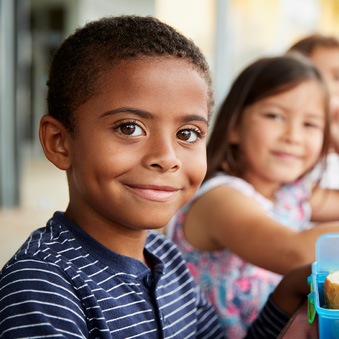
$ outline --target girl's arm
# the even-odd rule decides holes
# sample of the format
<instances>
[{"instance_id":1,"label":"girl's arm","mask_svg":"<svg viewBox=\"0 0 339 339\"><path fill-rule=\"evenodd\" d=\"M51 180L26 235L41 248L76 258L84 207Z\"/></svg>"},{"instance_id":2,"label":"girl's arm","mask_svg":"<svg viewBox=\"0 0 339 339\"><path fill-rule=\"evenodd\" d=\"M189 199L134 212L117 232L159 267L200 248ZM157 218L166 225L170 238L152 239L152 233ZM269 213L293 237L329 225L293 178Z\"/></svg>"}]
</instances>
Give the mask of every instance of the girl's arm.
<instances>
[{"instance_id":1,"label":"girl's arm","mask_svg":"<svg viewBox=\"0 0 339 339\"><path fill-rule=\"evenodd\" d=\"M310 204L312 209L312 221L317 222L323 222L339 220L339 190L333 189L324 189L318 186L314 191L310 200Z\"/></svg>"},{"instance_id":2,"label":"girl's arm","mask_svg":"<svg viewBox=\"0 0 339 339\"><path fill-rule=\"evenodd\" d=\"M281 224L268 217L260 205L254 200L227 186L219 186L205 194L196 201L188 214L184 229L188 241L197 248L203 250L215 250L226 248L234 252L248 262L279 274L285 274L295 267L315 260L315 244L318 237L322 234L328 232L339 232L339 222L320 226L299 232Z\"/></svg>"}]
</instances>

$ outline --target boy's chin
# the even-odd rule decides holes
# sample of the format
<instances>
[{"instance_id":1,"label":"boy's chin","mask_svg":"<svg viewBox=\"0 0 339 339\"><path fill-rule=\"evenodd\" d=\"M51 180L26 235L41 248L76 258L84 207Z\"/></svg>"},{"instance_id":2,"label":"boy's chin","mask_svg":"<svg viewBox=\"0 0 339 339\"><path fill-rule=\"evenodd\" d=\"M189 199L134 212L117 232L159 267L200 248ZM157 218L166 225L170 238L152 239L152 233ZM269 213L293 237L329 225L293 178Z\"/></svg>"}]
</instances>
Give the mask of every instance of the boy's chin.
<instances>
[{"instance_id":1,"label":"boy's chin","mask_svg":"<svg viewBox=\"0 0 339 339\"><path fill-rule=\"evenodd\" d=\"M155 226L147 228L146 230L154 230L159 232L160 233L164 233L164 232L166 225L162 225L164 226Z\"/></svg>"},{"instance_id":2,"label":"boy's chin","mask_svg":"<svg viewBox=\"0 0 339 339\"><path fill-rule=\"evenodd\" d=\"M135 226L139 229L151 230L152 229L160 230L168 225L171 221L174 216L182 206L181 204L170 205L157 206L155 209L153 205L151 209L145 209L141 212L135 215L134 222L136 222Z\"/></svg>"},{"instance_id":3,"label":"boy's chin","mask_svg":"<svg viewBox=\"0 0 339 339\"><path fill-rule=\"evenodd\" d=\"M164 229L169 222L170 222L171 218L161 218L161 221L160 218L154 218L151 220L145 220L140 224L139 225L138 229L153 230L158 230L161 232L163 231L163 227Z\"/></svg>"},{"instance_id":4,"label":"boy's chin","mask_svg":"<svg viewBox=\"0 0 339 339\"><path fill-rule=\"evenodd\" d=\"M145 228L143 229L150 230L157 230L162 231L163 227L164 229L168 223L169 223L170 219L165 223L161 222L162 223L158 222L153 222L146 224L145 223Z\"/></svg>"}]
</instances>

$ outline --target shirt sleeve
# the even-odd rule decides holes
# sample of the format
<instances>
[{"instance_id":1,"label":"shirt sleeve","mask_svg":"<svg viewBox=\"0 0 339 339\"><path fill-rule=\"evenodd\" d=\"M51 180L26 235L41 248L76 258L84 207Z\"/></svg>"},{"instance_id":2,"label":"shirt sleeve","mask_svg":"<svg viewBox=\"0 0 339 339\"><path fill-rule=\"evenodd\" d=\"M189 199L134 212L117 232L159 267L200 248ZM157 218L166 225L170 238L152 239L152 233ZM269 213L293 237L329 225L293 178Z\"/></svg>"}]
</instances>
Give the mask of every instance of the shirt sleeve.
<instances>
[{"instance_id":1,"label":"shirt sleeve","mask_svg":"<svg viewBox=\"0 0 339 339\"><path fill-rule=\"evenodd\" d=\"M215 339L222 338L226 338L225 333L220 324L217 314L215 310L202 293L200 288L198 286L196 287L197 291L197 313L198 323L197 338L211 338Z\"/></svg>"},{"instance_id":2,"label":"shirt sleeve","mask_svg":"<svg viewBox=\"0 0 339 339\"><path fill-rule=\"evenodd\" d=\"M54 337L81 338L88 337L88 332L86 324L84 311L76 292L67 276L57 265L41 261L29 259L19 261L15 262L10 266L3 270L0 276L0 337L4 339L11 338L31 337L40 338Z\"/></svg>"},{"instance_id":3,"label":"shirt sleeve","mask_svg":"<svg viewBox=\"0 0 339 339\"><path fill-rule=\"evenodd\" d=\"M255 321L254 321L249 329L245 338L248 339L276 339L284 327L288 322L290 318L286 313L277 306L270 295L268 300Z\"/></svg>"}]
</instances>

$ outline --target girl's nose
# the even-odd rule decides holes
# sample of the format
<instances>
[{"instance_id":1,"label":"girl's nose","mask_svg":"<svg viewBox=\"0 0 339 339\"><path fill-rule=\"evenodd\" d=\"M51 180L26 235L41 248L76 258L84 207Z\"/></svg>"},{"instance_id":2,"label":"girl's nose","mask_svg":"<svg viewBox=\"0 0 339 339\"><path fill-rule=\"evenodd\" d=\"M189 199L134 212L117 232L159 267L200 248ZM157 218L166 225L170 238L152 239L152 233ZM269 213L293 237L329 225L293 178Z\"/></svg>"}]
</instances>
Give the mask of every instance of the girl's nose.
<instances>
[{"instance_id":1,"label":"girl's nose","mask_svg":"<svg viewBox=\"0 0 339 339\"><path fill-rule=\"evenodd\" d=\"M284 132L284 136L285 140L292 143L296 143L300 141L302 136L301 129L298 123L291 123L293 122L286 124L286 127Z\"/></svg>"}]
</instances>

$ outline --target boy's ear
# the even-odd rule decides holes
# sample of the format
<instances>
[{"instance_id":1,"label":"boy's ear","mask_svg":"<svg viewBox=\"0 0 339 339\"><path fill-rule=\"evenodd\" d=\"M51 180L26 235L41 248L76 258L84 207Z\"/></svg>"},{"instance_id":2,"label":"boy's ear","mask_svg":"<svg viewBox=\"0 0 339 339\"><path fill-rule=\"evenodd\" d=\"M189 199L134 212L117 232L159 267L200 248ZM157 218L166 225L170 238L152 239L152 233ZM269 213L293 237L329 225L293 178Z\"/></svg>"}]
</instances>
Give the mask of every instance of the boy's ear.
<instances>
[{"instance_id":1,"label":"boy's ear","mask_svg":"<svg viewBox=\"0 0 339 339\"><path fill-rule=\"evenodd\" d=\"M57 167L62 170L66 170L70 168L71 164L69 148L71 136L69 131L67 131L63 124L58 120L48 114L46 114L41 118L40 123L39 136L42 147L46 157L52 163Z\"/></svg>"}]
</instances>

